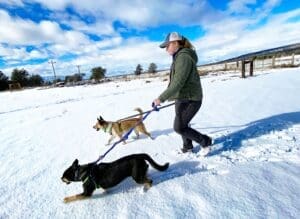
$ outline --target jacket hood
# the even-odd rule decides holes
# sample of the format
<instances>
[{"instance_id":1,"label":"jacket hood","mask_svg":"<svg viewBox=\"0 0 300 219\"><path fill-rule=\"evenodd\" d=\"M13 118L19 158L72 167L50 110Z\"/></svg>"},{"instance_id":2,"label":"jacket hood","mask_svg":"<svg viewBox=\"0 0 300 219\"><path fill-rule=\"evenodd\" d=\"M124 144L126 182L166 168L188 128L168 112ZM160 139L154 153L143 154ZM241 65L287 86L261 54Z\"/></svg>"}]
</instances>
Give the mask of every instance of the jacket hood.
<instances>
[{"instance_id":1,"label":"jacket hood","mask_svg":"<svg viewBox=\"0 0 300 219\"><path fill-rule=\"evenodd\" d=\"M196 52L192 49L187 48L183 48L179 50L177 55L184 53L186 53L190 55L191 57L195 62L196 64L198 60L198 58Z\"/></svg>"}]
</instances>

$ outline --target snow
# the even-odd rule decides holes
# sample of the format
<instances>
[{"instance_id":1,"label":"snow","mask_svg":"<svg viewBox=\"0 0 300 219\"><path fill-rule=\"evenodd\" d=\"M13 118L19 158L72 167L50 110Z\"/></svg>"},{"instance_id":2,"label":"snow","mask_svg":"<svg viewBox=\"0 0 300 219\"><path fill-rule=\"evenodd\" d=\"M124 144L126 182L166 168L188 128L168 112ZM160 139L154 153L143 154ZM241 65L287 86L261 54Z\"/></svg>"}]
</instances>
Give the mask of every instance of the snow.
<instances>
[{"instance_id":1,"label":"snow","mask_svg":"<svg viewBox=\"0 0 300 219\"><path fill-rule=\"evenodd\" d=\"M146 192L131 179L127 179L117 186L107 191L97 189L91 199L64 204L62 198L82 192L82 183L64 184L60 178L64 170L78 157L80 164L94 161L110 147L105 146L109 137L106 133L95 131L92 127L100 115L108 120L117 120L136 113L133 109L140 106L144 111L151 109L151 102L167 87L167 82L160 78L143 79L124 82L111 82L97 85L44 89L29 89L21 91L0 93L0 141L1 159L0 174L0 218L164 218L300 218L300 104L299 100L300 82L299 68L255 72L255 76L243 79L236 73L209 75L201 78L205 97L202 107L191 123L192 127L213 137L215 142L213 150L207 157L200 157L200 145L194 144L197 153L178 154L182 140L173 130L174 106L150 114L145 121L145 125L155 138L154 140L142 135L140 139L134 139L134 133L130 136L126 145L119 144L104 158L103 162L109 162L129 154L140 153L148 153L159 163L171 162L169 169L163 173L150 168L149 175L154 181L153 187Z\"/></svg>"}]
</instances>

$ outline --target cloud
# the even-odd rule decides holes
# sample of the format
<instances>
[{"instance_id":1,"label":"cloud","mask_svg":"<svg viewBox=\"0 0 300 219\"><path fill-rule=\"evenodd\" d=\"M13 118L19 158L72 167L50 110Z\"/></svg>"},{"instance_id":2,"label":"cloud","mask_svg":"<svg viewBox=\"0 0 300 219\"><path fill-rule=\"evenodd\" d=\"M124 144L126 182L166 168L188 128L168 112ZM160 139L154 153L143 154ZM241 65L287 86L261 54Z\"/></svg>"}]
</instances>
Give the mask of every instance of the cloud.
<instances>
[{"instance_id":1,"label":"cloud","mask_svg":"<svg viewBox=\"0 0 300 219\"><path fill-rule=\"evenodd\" d=\"M0 28L0 43L11 45L5 49L7 50L10 49L14 46L17 48L24 45L24 49L14 49L9 53L5 52L5 60L13 59L14 60L18 58L25 57L30 57L35 58L35 55L39 52L30 52L26 54L25 47L30 46L41 47L46 44L50 56L60 56L65 53L72 52L80 54L80 51L84 49L86 45L90 45L91 43L88 37L84 34L78 31L68 30L63 30L58 23L52 21L46 20L40 21L38 24L30 20L24 20L20 18L16 17L16 18L10 16L6 11L0 10L0 26L4 27L6 28Z\"/></svg>"},{"instance_id":2,"label":"cloud","mask_svg":"<svg viewBox=\"0 0 300 219\"><path fill-rule=\"evenodd\" d=\"M71 5L73 1L71 0L49 0L51 1L47 0L33 0L30 2L35 2L45 6L46 7L51 10L64 10L67 6Z\"/></svg>"},{"instance_id":3,"label":"cloud","mask_svg":"<svg viewBox=\"0 0 300 219\"><path fill-rule=\"evenodd\" d=\"M148 69L150 62L159 63L160 67L165 66L170 64L171 59L164 50L160 49L157 43L148 41L140 38L136 38L125 41L123 41L121 45L117 47L105 50L98 50L90 53L86 53L75 59L70 62L70 66L74 66L79 65L83 66L82 70L90 71L91 68L97 66L101 66L107 69L107 73L111 74L114 72L119 72L128 73L133 72L138 64L142 65L144 69Z\"/></svg>"},{"instance_id":4,"label":"cloud","mask_svg":"<svg viewBox=\"0 0 300 219\"><path fill-rule=\"evenodd\" d=\"M77 19L73 20L70 20L66 22L66 25L68 25L74 30L82 32L89 34L94 34L100 36L109 36L118 35L115 31L113 26L111 22L103 20L96 21L96 22L91 24L87 24L81 20Z\"/></svg>"},{"instance_id":5,"label":"cloud","mask_svg":"<svg viewBox=\"0 0 300 219\"><path fill-rule=\"evenodd\" d=\"M78 31L67 30L63 30L57 22L46 20L40 21L38 24L30 20L27 20L16 17L11 17L5 10L0 10L0 26L6 28L0 28L0 43L7 43L11 45L31 45L52 44L56 43L68 46L72 49L77 45L86 43L90 40L82 33Z\"/></svg>"},{"instance_id":6,"label":"cloud","mask_svg":"<svg viewBox=\"0 0 300 219\"><path fill-rule=\"evenodd\" d=\"M49 17L51 20L55 20L61 24L66 26L75 31L84 32L82 33L90 34L94 34L100 36L115 36L119 34L115 31L113 24L113 21L102 18L98 16L97 18L91 14L85 13L83 15L66 13L63 11L53 11Z\"/></svg>"},{"instance_id":7,"label":"cloud","mask_svg":"<svg viewBox=\"0 0 300 219\"><path fill-rule=\"evenodd\" d=\"M255 11L255 13L262 14L260 15L266 16L277 6L281 3L281 0L267 0L262 6L257 8Z\"/></svg>"},{"instance_id":8,"label":"cloud","mask_svg":"<svg viewBox=\"0 0 300 219\"><path fill-rule=\"evenodd\" d=\"M99 1L89 0L82 1L76 0L56 0L52 1L44 0L35 0L46 8L59 12L65 11L66 7L72 7L78 14L83 16L87 15L92 15L99 21L106 21L105 29L112 31L107 24L110 24L117 20L128 28L141 29L167 24L173 24L175 22L181 25L193 25L202 22L208 22L213 19L217 19L216 16L217 11L213 9L207 1L190 0L186 1L182 0L172 1L172 4L168 1L155 0L149 1L131 0L133 1L111 0L103 0Z\"/></svg>"},{"instance_id":9,"label":"cloud","mask_svg":"<svg viewBox=\"0 0 300 219\"><path fill-rule=\"evenodd\" d=\"M229 2L227 6L227 13L232 14L237 14L241 15L244 14L248 15L252 13L253 13L260 16L260 15L264 14L265 15L271 11L272 9L280 4L281 0L268 0L263 2L255 0L233 0Z\"/></svg>"},{"instance_id":10,"label":"cloud","mask_svg":"<svg viewBox=\"0 0 300 219\"><path fill-rule=\"evenodd\" d=\"M250 13L252 11L250 7L250 5L255 5L257 1L255 0L233 0L229 2L228 7L228 12L231 13L237 13L241 14L246 13Z\"/></svg>"},{"instance_id":11,"label":"cloud","mask_svg":"<svg viewBox=\"0 0 300 219\"><path fill-rule=\"evenodd\" d=\"M18 47L4 46L0 44L0 53L2 57L3 60L7 62L8 65L16 64L18 63L20 64L25 61L35 59L40 59L47 58L48 56L47 52L39 49L33 49L29 51L25 50L27 49L23 47Z\"/></svg>"},{"instance_id":12,"label":"cloud","mask_svg":"<svg viewBox=\"0 0 300 219\"><path fill-rule=\"evenodd\" d=\"M254 20L251 18L245 18L238 20L232 18L218 22L210 30L207 35L196 41L195 42L196 48L198 48L201 59L204 63L212 61L218 61L235 56L241 55L246 53L295 43L299 43L300 29L299 30L300 22L300 8L289 12L269 16L263 25L255 26L261 20ZM256 28L249 28L249 24L253 24ZM220 31L213 31L218 30Z\"/></svg>"},{"instance_id":13,"label":"cloud","mask_svg":"<svg viewBox=\"0 0 300 219\"><path fill-rule=\"evenodd\" d=\"M76 69L76 65L81 65L83 71L89 71L91 67L100 66L107 68L109 74L114 71L127 73L134 71L137 64L142 64L143 68L147 69L150 62L156 63L160 69L170 65L171 59L164 51L158 48L159 42L152 41L146 36L137 37L144 31L167 27L183 29L195 26L203 30L203 35L192 42L198 50L200 64L212 61L217 61L246 53L292 43L299 42L299 9L279 14L271 14L272 10L279 5L280 0L257 1L253 0L233 0L229 2L225 9L217 9L212 7L208 1L189 0L165 1L154 0L150 1L144 1L134 0L129 2L118 0L104 0L100 1L88 0L83 1L75 0L37 0L30 3L39 3L50 12L38 21L33 21L28 18L24 18L13 16L4 10L0 8L0 25L5 28L0 28L0 57L7 65L20 63L22 67L26 66L30 73L53 74L48 62L37 65L28 64L24 61L40 58L46 58L56 59L57 73L65 75L70 73L70 69ZM8 3L18 5L27 4L27 1L12 1ZM66 56L73 57L67 61L63 61ZM160 29L160 31L167 31L170 29ZM138 34L128 35L132 32Z\"/></svg>"},{"instance_id":14,"label":"cloud","mask_svg":"<svg viewBox=\"0 0 300 219\"><path fill-rule=\"evenodd\" d=\"M7 5L10 6L23 6L24 5L22 1L23 0L0 0L0 5L2 3Z\"/></svg>"}]
</instances>

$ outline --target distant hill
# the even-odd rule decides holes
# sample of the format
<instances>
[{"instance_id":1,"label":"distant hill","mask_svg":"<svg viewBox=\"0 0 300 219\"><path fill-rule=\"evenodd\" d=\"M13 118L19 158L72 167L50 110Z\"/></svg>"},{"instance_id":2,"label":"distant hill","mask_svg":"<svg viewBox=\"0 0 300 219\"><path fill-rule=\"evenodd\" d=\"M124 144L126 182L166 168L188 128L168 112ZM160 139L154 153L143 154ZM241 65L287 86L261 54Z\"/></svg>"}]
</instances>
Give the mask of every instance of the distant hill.
<instances>
[{"instance_id":1,"label":"distant hill","mask_svg":"<svg viewBox=\"0 0 300 219\"><path fill-rule=\"evenodd\" d=\"M233 62L250 59L257 58L270 57L276 55L274 56L287 55L296 54L300 54L300 43L295 43L297 44L292 44L284 46L268 49L250 53L239 56L232 58L228 59L213 63L211 63L203 65L201 66L210 65L220 64L224 63Z\"/></svg>"}]
</instances>

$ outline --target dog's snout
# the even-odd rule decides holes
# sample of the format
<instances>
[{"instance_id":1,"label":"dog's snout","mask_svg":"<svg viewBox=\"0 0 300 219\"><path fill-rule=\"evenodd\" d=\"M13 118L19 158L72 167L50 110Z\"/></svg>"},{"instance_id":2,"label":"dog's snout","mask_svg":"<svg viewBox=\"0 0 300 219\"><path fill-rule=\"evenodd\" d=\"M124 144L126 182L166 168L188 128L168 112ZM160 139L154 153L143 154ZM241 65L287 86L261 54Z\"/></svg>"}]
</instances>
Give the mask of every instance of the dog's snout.
<instances>
[{"instance_id":1,"label":"dog's snout","mask_svg":"<svg viewBox=\"0 0 300 219\"><path fill-rule=\"evenodd\" d=\"M70 184L70 180L69 182L66 178L62 177L61 179L64 183L69 184Z\"/></svg>"},{"instance_id":2,"label":"dog's snout","mask_svg":"<svg viewBox=\"0 0 300 219\"><path fill-rule=\"evenodd\" d=\"M99 131L99 127L96 125L94 125L93 128L97 130L95 131Z\"/></svg>"},{"instance_id":3,"label":"dog's snout","mask_svg":"<svg viewBox=\"0 0 300 219\"><path fill-rule=\"evenodd\" d=\"M97 131L99 131L100 130L98 126L96 125L94 125L93 128Z\"/></svg>"}]
</instances>

